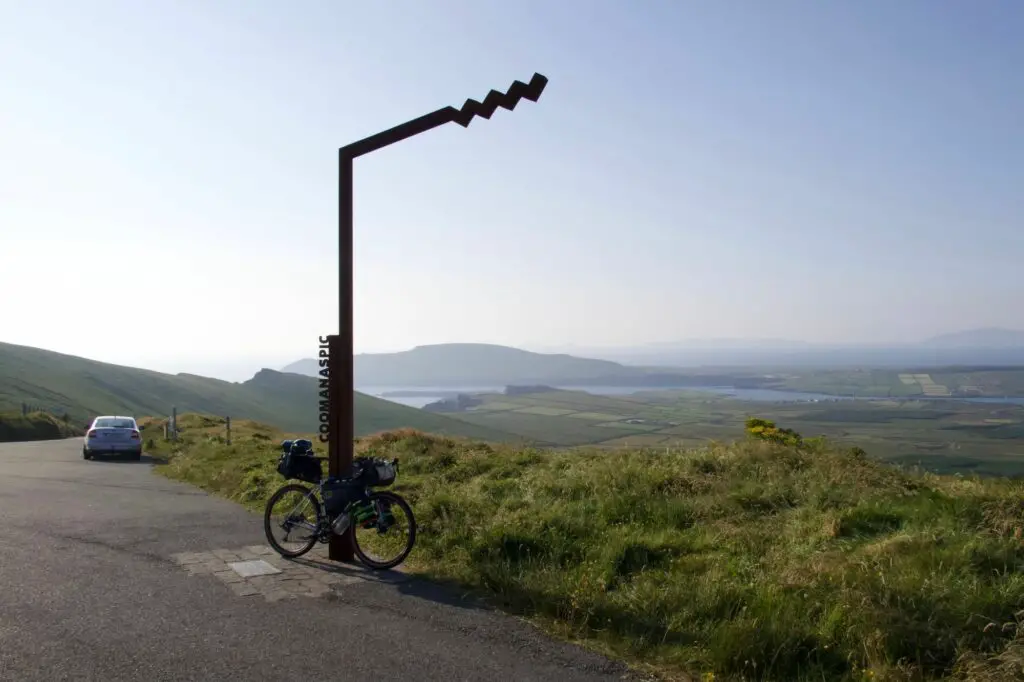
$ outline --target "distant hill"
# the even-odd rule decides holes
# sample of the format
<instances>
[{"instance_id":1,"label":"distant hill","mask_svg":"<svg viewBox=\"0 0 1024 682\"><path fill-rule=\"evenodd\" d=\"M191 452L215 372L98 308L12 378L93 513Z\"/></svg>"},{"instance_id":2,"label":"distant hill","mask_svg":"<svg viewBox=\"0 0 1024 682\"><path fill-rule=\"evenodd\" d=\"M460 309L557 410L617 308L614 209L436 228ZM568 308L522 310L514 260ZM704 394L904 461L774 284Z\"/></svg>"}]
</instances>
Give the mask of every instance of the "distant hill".
<instances>
[{"instance_id":1,"label":"distant hill","mask_svg":"<svg viewBox=\"0 0 1024 682\"><path fill-rule=\"evenodd\" d=\"M858 343L823 343L776 339L696 339L665 343L655 343L632 347L614 347L578 349L574 352L631 366L658 366L670 372L686 368L806 368L832 369L856 367L893 368L959 366L1024 366L1024 331L1000 328L983 328L945 334L921 341L901 343L893 342Z\"/></svg>"},{"instance_id":2,"label":"distant hill","mask_svg":"<svg viewBox=\"0 0 1024 682\"><path fill-rule=\"evenodd\" d=\"M542 354L499 345L460 343L419 346L406 352L356 355L354 360L356 384L362 386L446 387L493 386L512 384L568 384L641 379L649 376L649 371L639 367L629 367L616 362L577 357L565 354ZM318 369L316 359L304 359L286 366L282 371L315 376Z\"/></svg>"},{"instance_id":3,"label":"distant hill","mask_svg":"<svg viewBox=\"0 0 1024 682\"><path fill-rule=\"evenodd\" d=\"M1019 348L1024 348L1024 331L1001 328L983 328L944 334L931 338L924 342L925 346L941 348L996 348L1000 349Z\"/></svg>"},{"instance_id":4,"label":"distant hill","mask_svg":"<svg viewBox=\"0 0 1024 682\"><path fill-rule=\"evenodd\" d=\"M116 413L137 416L167 416L175 406L179 413L193 412L252 419L292 432L313 432L318 427L318 402L317 381L310 377L264 369L247 381L238 383L187 374L169 374L107 363L26 346L0 343L0 412L19 411L23 402L58 414L66 412L77 425L98 414ZM512 436L450 418L357 393L355 407L357 436L382 430L408 427L451 435L493 440L514 440Z\"/></svg>"},{"instance_id":5,"label":"distant hill","mask_svg":"<svg viewBox=\"0 0 1024 682\"><path fill-rule=\"evenodd\" d=\"M364 387L449 388L493 387L530 384L561 386L682 386L694 383L691 375L696 367L703 373L742 368L809 368L832 369L855 367L891 368L1000 365L1024 365L1024 331L993 328L957 332L914 343L842 344L802 342L783 339L745 340L694 340L634 347L576 350L592 357L560 353L538 353L500 345L464 343L427 345L400 352L356 355L354 359L356 385ZM301 359L281 369L286 372L315 376L318 368L316 359Z\"/></svg>"}]
</instances>

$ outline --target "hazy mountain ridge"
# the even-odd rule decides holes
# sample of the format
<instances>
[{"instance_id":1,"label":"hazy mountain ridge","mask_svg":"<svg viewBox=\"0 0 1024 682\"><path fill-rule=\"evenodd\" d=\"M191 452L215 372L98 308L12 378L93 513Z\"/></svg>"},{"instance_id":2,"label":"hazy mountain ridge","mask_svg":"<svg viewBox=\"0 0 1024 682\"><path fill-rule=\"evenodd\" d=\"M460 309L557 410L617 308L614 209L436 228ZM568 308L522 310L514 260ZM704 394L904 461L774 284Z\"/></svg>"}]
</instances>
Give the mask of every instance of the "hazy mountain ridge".
<instances>
[{"instance_id":1,"label":"hazy mountain ridge","mask_svg":"<svg viewBox=\"0 0 1024 682\"><path fill-rule=\"evenodd\" d=\"M628 348L577 348L574 354L530 351L498 345L465 343L418 346L408 351L374 354L359 354L354 357L357 386L448 387L544 383L566 385L685 385L678 375L688 368L771 367L817 367L824 368L867 367L890 368L994 365L1024 366L1024 331L994 328L955 332L911 344L855 345L822 344L781 339L752 340L693 340ZM319 368L315 359L303 359L285 366L282 371L315 376Z\"/></svg>"},{"instance_id":2,"label":"hazy mountain ridge","mask_svg":"<svg viewBox=\"0 0 1024 682\"><path fill-rule=\"evenodd\" d=\"M409 351L375 354L358 354L354 358L356 384L363 386L445 386L527 384L550 382L572 383L577 381L640 379L649 376L650 372L643 368L630 367L608 360L576 357L568 354L541 354L510 347L491 344L460 343L418 346ZM282 371L315 376L319 368L316 359L304 359L283 367Z\"/></svg>"},{"instance_id":3,"label":"hazy mountain ridge","mask_svg":"<svg viewBox=\"0 0 1024 682\"><path fill-rule=\"evenodd\" d=\"M933 367L956 365L1024 365L1024 331L1001 328L980 328L949 333L914 342L839 343L807 342L785 339L746 340L742 339L695 339L627 347L573 348L574 352L596 358L612 360L627 365L660 366L665 368L722 367L795 367L839 368L859 366L884 368Z\"/></svg>"},{"instance_id":4,"label":"hazy mountain ridge","mask_svg":"<svg viewBox=\"0 0 1024 682\"><path fill-rule=\"evenodd\" d=\"M934 347L957 348L990 348L1007 349L1024 347L1024 330L1018 330L1002 328L982 328L980 329L968 330L935 336L925 341L923 345Z\"/></svg>"},{"instance_id":5,"label":"hazy mountain ridge","mask_svg":"<svg viewBox=\"0 0 1024 682\"><path fill-rule=\"evenodd\" d=\"M695 350L699 351L724 350L758 351L789 350L883 350L925 348L940 346L952 348L973 349L991 347L1013 348L1024 347L1024 330L992 327L956 331L929 337L918 341L902 342L886 341L864 342L821 342L782 338L762 338L754 339L725 337L719 338L695 338L647 343L633 346L602 346L572 345L545 347L542 352L553 353L566 352L589 357L599 357L609 354L640 354L670 350Z\"/></svg>"}]
</instances>

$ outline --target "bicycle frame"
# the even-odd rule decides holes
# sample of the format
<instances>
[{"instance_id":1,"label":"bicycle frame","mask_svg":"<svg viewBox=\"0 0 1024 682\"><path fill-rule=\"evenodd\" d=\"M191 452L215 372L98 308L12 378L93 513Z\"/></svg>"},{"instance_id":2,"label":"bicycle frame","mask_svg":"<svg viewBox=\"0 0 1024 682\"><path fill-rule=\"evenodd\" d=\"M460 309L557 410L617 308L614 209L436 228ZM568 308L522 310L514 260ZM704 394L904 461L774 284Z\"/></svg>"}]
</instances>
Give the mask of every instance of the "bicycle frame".
<instances>
[{"instance_id":1,"label":"bicycle frame","mask_svg":"<svg viewBox=\"0 0 1024 682\"><path fill-rule=\"evenodd\" d=\"M287 514L281 525L288 534L294 526L303 527L318 535L318 541L322 544L329 541L333 532L331 515L326 512L323 493L323 481L314 485L309 494L303 496L302 501ZM319 522L314 526L308 523L292 521L292 519L298 509L309 501L309 495L319 493L319 503L321 510L317 517ZM375 519L378 523L378 532L386 532L387 528L380 525L380 518L384 516L386 511L379 508L379 502L375 507ZM347 501L339 514L350 514L354 506L363 500L356 499ZM367 493L368 489L364 488L363 492Z\"/></svg>"}]
</instances>

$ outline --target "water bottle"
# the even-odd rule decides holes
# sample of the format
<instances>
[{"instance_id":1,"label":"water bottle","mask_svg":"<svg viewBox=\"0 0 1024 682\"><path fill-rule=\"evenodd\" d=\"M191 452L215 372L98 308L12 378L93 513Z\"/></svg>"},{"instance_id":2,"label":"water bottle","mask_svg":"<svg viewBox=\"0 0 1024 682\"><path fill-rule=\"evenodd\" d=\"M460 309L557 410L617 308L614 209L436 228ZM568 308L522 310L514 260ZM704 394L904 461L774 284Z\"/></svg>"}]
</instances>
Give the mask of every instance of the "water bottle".
<instances>
[{"instance_id":1,"label":"water bottle","mask_svg":"<svg viewBox=\"0 0 1024 682\"><path fill-rule=\"evenodd\" d=\"M350 524L350 517L348 513L342 513L332 522L332 531L338 535L342 535L348 528Z\"/></svg>"}]
</instances>

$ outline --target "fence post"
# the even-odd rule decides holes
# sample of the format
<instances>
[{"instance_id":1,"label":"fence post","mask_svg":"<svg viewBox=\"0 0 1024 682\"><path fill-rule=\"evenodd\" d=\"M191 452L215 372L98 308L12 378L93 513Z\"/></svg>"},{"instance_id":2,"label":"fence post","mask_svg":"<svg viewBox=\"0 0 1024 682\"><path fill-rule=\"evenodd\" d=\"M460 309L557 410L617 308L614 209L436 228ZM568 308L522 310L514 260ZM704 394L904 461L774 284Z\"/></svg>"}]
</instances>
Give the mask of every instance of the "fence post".
<instances>
[{"instance_id":1,"label":"fence post","mask_svg":"<svg viewBox=\"0 0 1024 682\"><path fill-rule=\"evenodd\" d=\"M230 416L226 416L226 444L230 446L231 444L231 420Z\"/></svg>"}]
</instances>

